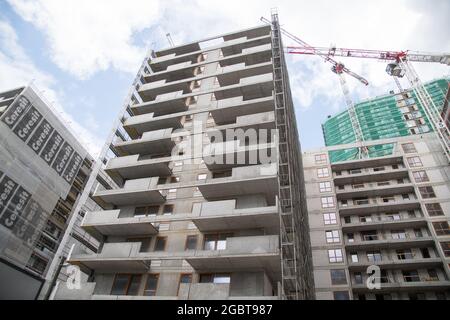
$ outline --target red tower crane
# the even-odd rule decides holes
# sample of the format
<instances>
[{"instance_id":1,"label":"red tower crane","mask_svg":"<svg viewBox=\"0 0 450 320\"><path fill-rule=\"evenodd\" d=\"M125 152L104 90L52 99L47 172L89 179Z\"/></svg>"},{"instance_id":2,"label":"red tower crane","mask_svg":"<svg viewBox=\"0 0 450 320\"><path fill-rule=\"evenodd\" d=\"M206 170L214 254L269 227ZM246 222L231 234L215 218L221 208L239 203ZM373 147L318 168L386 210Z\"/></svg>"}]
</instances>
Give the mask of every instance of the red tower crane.
<instances>
[{"instance_id":1,"label":"red tower crane","mask_svg":"<svg viewBox=\"0 0 450 320\"><path fill-rule=\"evenodd\" d=\"M422 106L428 120L437 136L440 143L449 162L450 162L450 134L449 129L446 125L441 113L427 91L415 70L410 62L419 62L440 63L446 65L450 65L450 53L431 53L412 51L395 51L339 48L333 47L329 48L305 46L299 47L287 47L287 52L293 54L297 54L318 55L331 58L334 57L341 57L362 58L375 59L389 62L386 68L386 72L393 77L401 92L403 90L398 79L405 76L405 75Z\"/></svg>"}]
</instances>

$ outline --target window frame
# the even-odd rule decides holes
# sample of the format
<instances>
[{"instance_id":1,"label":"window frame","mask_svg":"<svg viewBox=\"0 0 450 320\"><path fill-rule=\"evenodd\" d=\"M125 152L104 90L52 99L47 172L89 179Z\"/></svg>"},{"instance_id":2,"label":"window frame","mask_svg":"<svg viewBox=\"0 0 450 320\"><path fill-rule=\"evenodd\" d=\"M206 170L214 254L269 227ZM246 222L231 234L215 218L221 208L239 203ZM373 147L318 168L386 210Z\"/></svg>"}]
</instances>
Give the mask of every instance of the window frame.
<instances>
[{"instance_id":1,"label":"window frame","mask_svg":"<svg viewBox=\"0 0 450 320\"><path fill-rule=\"evenodd\" d=\"M188 235L186 236L185 245L185 251L192 250L197 250L198 246L198 237L199 239L198 235ZM192 248L188 248L189 238L192 238L195 237L195 248L191 249Z\"/></svg>"},{"instance_id":2,"label":"window frame","mask_svg":"<svg viewBox=\"0 0 450 320\"><path fill-rule=\"evenodd\" d=\"M147 276L143 293L143 296L156 296L159 288L159 284L160 274L158 273L148 273ZM149 295L145 294L148 290L148 281L150 276L155 276L156 280L156 288L153 290L151 290L155 292L154 293L153 295Z\"/></svg>"},{"instance_id":3,"label":"window frame","mask_svg":"<svg viewBox=\"0 0 450 320\"><path fill-rule=\"evenodd\" d=\"M317 168L317 169L316 173L318 178L329 178L330 176L329 168L327 167L323 167L321 168Z\"/></svg>"},{"instance_id":4,"label":"window frame","mask_svg":"<svg viewBox=\"0 0 450 320\"><path fill-rule=\"evenodd\" d=\"M168 237L166 236L157 236L155 240L155 243L153 249L154 252L165 251L167 246L167 241ZM158 240L161 240L159 239L164 239L164 248L161 250L157 250Z\"/></svg>"},{"instance_id":5,"label":"window frame","mask_svg":"<svg viewBox=\"0 0 450 320\"><path fill-rule=\"evenodd\" d=\"M323 181L318 183L319 185L319 192L321 193L332 192L332 186L331 181Z\"/></svg>"},{"instance_id":6,"label":"window frame","mask_svg":"<svg viewBox=\"0 0 450 320\"><path fill-rule=\"evenodd\" d=\"M324 225L336 225L337 223L337 217L335 212L330 212L326 213L323 213L323 217ZM334 218L331 217L331 215L334 215ZM328 218L325 217L328 216ZM326 222L329 221L328 223Z\"/></svg>"},{"instance_id":7,"label":"window frame","mask_svg":"<svg viewBox=\"0 0 450 320\"><path fill-rule=\"evenodd\" d=\"M343 250L340 248L336 248L334 249L328 249L327 253L328 255L328 259L329 263L343 263L344 259L343 254ZM335 254L339 251L340 253L340 255ZM330 255L330 253L333 253L333 256ZM331 261L334 260L336 261Z\"/></svg>"},{"instance_id":8,"label":"window frame","mask_svg":"<svg viewBox=\"0 0 450 320\"><path fill-rule=\"evenodd\" d=\"M142 274L122 273L116 273L114 276L114 277L110 291L110 295L121 295L125 296L130 295L129 292L133 277L135 277L139 278L139 286L137 291L138 291L135 295L139 295L139 287L140 287L142 280ZM114 287L118 276L125 276L127 277L127 281L124 293L120 294L113 293Z\"/></svg>"}]
</instances>

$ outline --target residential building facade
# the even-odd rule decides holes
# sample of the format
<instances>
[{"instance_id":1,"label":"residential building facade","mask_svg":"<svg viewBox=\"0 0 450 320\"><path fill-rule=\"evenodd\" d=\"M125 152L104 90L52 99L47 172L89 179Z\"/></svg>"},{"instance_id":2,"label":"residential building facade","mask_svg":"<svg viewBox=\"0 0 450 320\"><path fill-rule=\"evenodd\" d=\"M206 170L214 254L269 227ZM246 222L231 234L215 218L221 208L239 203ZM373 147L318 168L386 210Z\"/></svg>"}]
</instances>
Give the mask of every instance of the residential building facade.
<instances>
[{"instance_id":1,"label":"residential building facade","mask_svg":"<svg viewBox=\"0 0 450 320\"><path fill-rule=\"evenodd\" d=\"M337 145L303 153L307 195L316 292L317 299L358 300L450 299L450 228L450 168L434 133L418 134L366 142L367 146L375 150L381 146L389 145L389 151L365 159L336 161L334 155L338 152L344 153L358 146L354 144Z\"/></svg>"}]
</instances>

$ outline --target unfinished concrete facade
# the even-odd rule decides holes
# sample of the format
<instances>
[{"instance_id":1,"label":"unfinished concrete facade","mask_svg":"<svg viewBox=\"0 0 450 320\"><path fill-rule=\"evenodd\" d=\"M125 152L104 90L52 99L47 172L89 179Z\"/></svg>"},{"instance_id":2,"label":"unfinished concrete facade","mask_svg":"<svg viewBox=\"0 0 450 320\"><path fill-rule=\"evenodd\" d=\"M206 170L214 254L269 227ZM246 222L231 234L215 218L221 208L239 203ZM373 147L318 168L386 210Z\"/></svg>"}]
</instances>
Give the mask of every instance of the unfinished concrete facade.
<instances>
[{"instance_id":1,"label":"unfinished concrete facade","mask_svg":"<svg viewBox=\"0 0 450 320\"><path fill-rule=\"evenodd\" d=\"M450 168L434 133L378 140L365 143L371 147L391 145L391 154L379 157L330 163L330 153L351 150L358 145L350 144L323 148L303 154L309 214L316 294L318 299L354 299L358 300L375 299L450 299L449 265L450 261ZM367 284L368 277L373 273L367 271L370 266L378 266L381 272L370 279L380 282L380 288L371 288Z\"/></svg>"},{"instance_id":2,"label":"unfinished concrete facade","mask_svg":"<svg viewBox=\"0 0 450 320\"><path fill-rule=\"evenodd\" d=\"M77 291L61 287L54 298L93 299L274 299L285 298L312 299L314 295L307 217L300 149L296 126L286 127L281 115L295 124L295 119L277 21L273 25L261 26L155 52L138 74L135 92L110 147L115 156L106 163L105 171L120 187L108 190L99 187L92 196L105 210L87 213L81 226L103 244L97 254L82 254L74 250L68 261L93 275ZM275 136L270 136L263 144L246 136L218 138L218 133L251 129L259 139L260 129L280 129L285 137L280 139L284 152L281 157L291 156L288 161L279 161ZM260 150L272 155L272 161L263 161ZM295 194L292 200L286 198L287 190ZM250 151L259 151L251 162ZM214 153L203 152L211 146ZM241 156L246 160L242 162L234 161Z\"/></svg>"}]
</instances>

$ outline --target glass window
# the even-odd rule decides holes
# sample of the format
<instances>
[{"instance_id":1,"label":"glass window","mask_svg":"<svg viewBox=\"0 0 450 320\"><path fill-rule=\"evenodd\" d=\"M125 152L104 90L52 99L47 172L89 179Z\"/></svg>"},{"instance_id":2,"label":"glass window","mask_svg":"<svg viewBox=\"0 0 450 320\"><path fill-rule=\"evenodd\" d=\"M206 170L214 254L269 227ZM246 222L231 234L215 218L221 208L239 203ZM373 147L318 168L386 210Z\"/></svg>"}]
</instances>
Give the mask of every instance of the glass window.
<instances>
[{"instance_id":1,"label":"glass window","mask_svg":"<svg viewBox=\"0 0 450 320\"><path fill-rule=\"evenodd\" d=\"M419 228L420 229L415 229L413 230L416 238L420 238L423 237L423 234L421 229Z\"/></svg>"},{"instance_id":2,"label":"glass window","mask_svg":"<svg viewBox=\"0 0 450 320\"><path fill-rule=\"evenodd\" d=\"M167 238L168 237L157 237L156 239L154 251L164 251L166 246Z\"/></svg>"},{"instance_id":3,"label":"glass window","mask_svg":"<svg viewBox=\"0 0 450 320\"><path fill-rule=\"evenodd\" d=\"M319 182L319 190L321 193L324 192L330 192L332 191L331 182L329 181L325 181L327 182Z\"/></svg>"},{"instance_id":4,"label":"glass window","mask_svg":"<svg viewBox=\"0 0 450 320\"><path fill-rule=\"evenodd\" d=\"M427 186L425 187L419 187L419 191L423 199L433 198L437 197L436 196L432 187L431 186Z\"/></svg>"},{"instance_id":5,"label":"glass window","mask_svg":"<svg viewBox=\"0 0 450 320\"><path fill-rule=\"evenodd\" d=\"M159 276L158 274L148 274L145 288L144 292L144 296L155 296L156 294L158 284Z\"/></svg>"},{"instance_id":6,"label":"glass window","mask_svg":"<svg viewBox=\"0 0 450 320\"><path fill-rule=\"evenodd\" d=\"M370 251L368 252L367 253L367 258L369 262L377 262L382 261L382 256L380 252L381 251Z\"/></svg>"},{"instance_id":7,"label":"glass window","mask_svg":"<svg viewBox=\"0 0 450 320\"><path fill-rule=\"evenodd\" d=\"M178 294L179 294L180 289L180 285L183 284L188 284L192 283L192 274L181 274L180 277L179 281Z\"/></svg>"},{"instance_id":8,"label":"glass window","mask_svg":"<svg viewBox=\"0 0 450 320\"><path fill-rule=\"evenodd\" d=\"M164 205L163 210L163 214L166 215L172 214L174 210L174 205L172 204L168 204L170 205Z\"/></svg>"},{"instance_id":9,"label":"glass window","mask_svg":"<svg viewBox=\"0 0 450 320\"><path fill-rule=\"evenodd\" d=\"M391 230L391 235L392 239L397 239L395 240L402 239L406 239L407 237L407 235L405 231L403 230Z\"/></svg>"},{"instance_id":10,"label":"glass window","mask_svg":"<svg viewBox=\"0 0 450 320\"><path fill-rule=\"evenodd\" d=\"M422 182L428 182L429 180L428 176L427 175L426 171L422 170L421 171L417 171L413 172L413 175L415 182L421 183Z\"/></svg>"},{"instance_id":11,"label":"glass window","mask_svg":"<svg viewBox=\"0 0 450 320\"><path fill-rule=\"evenodd\" d=\"M136 207L135 209L134 216L137 217L141 217L150 215L154 215L158 214L159 210L159 206L143 206L141 207Z\"/></svg>"},{"instance_id":12,"label":"glass window","mask_svg":"<svg viewBox=\"0 0 450 320\"><path fill-rule=\"evenodd\" d=\"M376 230L370 230L366 231L361 231L361 237L363 241L373 241L378 240L378 235Z\"/></svg>"},{"instance_id":13,"label":"glass window","mask_svg":"<svg viewBox=\"0 0 450 320\"><path fill-rule=\"evenodd\" d=\"M335 291L333 292L334 300L348 300L350 299L348 291Z\"/></svg>"},{"instance_id":14,"label":"glass window","mask_svg":"<svg viewBox=\"0 0 450 320\"><path fill-rule=\"evenodd\" d=\"M446 242L440 242L441 247L445 256L446 257L450 257L450 242L448 241Z\"/></svg>"},{"instance_id":15,"label":"glass window","mask_svg":"<svg viewBox=\"0 0 450 320\"><path fill-rule=\"evenodd\" d=\"M332 250L328 250L328 255L330 264L331 263L336 263L343 262L343 258L342 251L341 249L330 249Z\"/></svg>"},{"instance_id":16,"label":"glass window","mask_svg":"<svg viewBox=\"0 0 450 320\"><path fill-rule=\"evenodd\" d=\"M315 155L315 164L326 164L327 162L327 158L326 154L317 154L319 155Z\"/></svg>"},{"instance_id":17,"label":"glass window","mask_svg":"<svg viewBox=\"0 0 450 320\"><path fill-rule=\"evenodd\" d=\"M431 216L440 216L444 215L443 210L440 204L438 203L426 203L425 206L430 217Z\"/></svg>"},{"instance_id":18,"label":"glass window","mask_svg":"<svg viewBox=\"0 0 450 320\"><path fill-rule=\"evenodd\" d=\"M317 170L317 174L318 178L324 178L329 177L329 171L327 167L323 167L325 168L318 168Z\"/></svg>"},{"instance_id":19,"label":"glass window","mask_svg":"<svg viewBox=\"0 0 450 320\"><path fill-rule=\"evenodd\" d=\"M229 274L202 274L201 273L199 282L202 283L209 283L226 284L230 283L230 280L231 278Z\"/></svg>"},{"instance_id":20,"label":"glass window","mask_svg":"<svg viewBox=\"0 0 450 320\"><path fill-rule=\"evenodd\" d=\"M450 231L448 222L446 221L436 221L438 222L433 222L433 227L437 235L440 236L450 235Z\"/></svg>"},{"instance_id":21,"label":"glass window","mask_svg":"<svg viewBox=\"0 0 450 320\"><path fill-rule=\"evenodd\" d=\"M323 214L324 224L326 225L337 224L337 220L336 215L335 213L325 213Z\"/></svg>"},{"instance_id":22,"label":"glass window","mask_svg":"<svg viewBox=\"0 0 450 320\"><path fill-rule=\"evenodd\" d=\"M186 250L196 250L197 248L197 235L188 235L186 239L185 251Z\"/></svg>"},{"instance_id":23,"label":"glass window","mask_svg":"<svg viewBox=\"0 0 450 320\"><path fill-rule=\"evenodd\" d=\"M402 148L405 153L413 153L417 152L417 151L413 143L404 143L406 144L402 144Z\"/></svg>"},{"instance_id":24,"label":"glass window","mask_svg":"<svg viewBox=\"0 0 450 320\"><path fill-rule=\"evenodd\" d=\"M346 274L344 269L334 269L330 270L331 281L332 285L338 285L347 284Z\"/></svg>"},{"instance_id":25,"label":"glass window","mask_svg":"<svg viewBox=\"0 0 450 320\"><path fill-rule=\"evenodd\" d=\"M409 271L402 271L404 281L407 282L419 282L420 280L420 278L417 271L415 270L411 270Z\"/></svg>"},{"instance_id":26,"label":"glass window","mask_svg":"<svg viewBox=\"0 0 450 320\"><path fill-rule=\"evenodd\" d=\"M363 277L361 272L355 272L354 275L355 280L355 284L362 284L363 282Z\"/></svg>"},{"instance_id":27,"label":"glass window","mask_svg":"<svg viewBox=\"0 0 450 320\"><path fill-rule=\"evenodd\" d=\"M225 250L226 248L226 240L228 237L232 237L232 234L228 233L223 233L225 234L209 234L205 235L204 240L204 250Z\"/></svg>"},{"instance_id":28,"label":"glass window","mask_svg":"<svg viewBox=\"0 0 450 320\"><path fill-rule=\"evenodd\" d=\"M420 167L424 165L422 163L420 157L414 156L416 157L411 157L407 158L407 161L410 167Z\"/></svg>"},{"instance_id":29,"label":"glass window","mask_svg":"<svg viewBox=\"0 0 450 320\"><path fill-rule=\"evenodd\" d=\"M117 274L114 279L113 284L111 291L111 295L138 295L139 291L139 288L141 280L141 275L137 274L134 275L130 274Z\"/></svg>"},{"instance_id":30,"label":"glass window","mask_svg":"<svg viewBox=\"0 0 450 320\"><path fill-rule=\"evenodd\" d=\"M402 260L413 259L414 256L413 255L412 251L409 249L406 249L402 250L396 250L396 252L398 260Z\"/></svg>"},{"instance_id":31,"label":"glass window","mask_svg":"<svg viewBox=\"0 0 450 320\"><path fill-rule=\"evenodd\" d=\"M350 253L351 258L351 262L354 263L360 262L359 261L358 254L355 252L351 252L353 253Z\"/></svg>"},{"instance_id":32,"label":"glass window","mask_svg":"<svg viewBox=\"0 0 450 320\"><path fill-rule=\"evenodd\" d=\"M112 285L111 295L124 295L126 294L130 275L127 275L117 274L114 279L113 286Z\"/></svg>"},{"instance_id":33,"label":"glass window","mask_svg":"<svg viewBox=\"0 0 450 320\"><path fill-rule=\"evenodd\" d=\"M340 239L338 230L332 230L330 231L326 231L326 242L329 243L336 243L340 242Z\"/></svg>"},{"instance_id":34,"label":"glass window","mask_svg":"<svg viewBox=\"0 0 450 320\"><path fill-rule=\"evenodd\" d=\"M334 207L334 201L333 197L321 197L321 202L322 208L329 208Z\"/></svg>"},{"instance_id":35,"label":"glass window","mask_svg":"<svg viewBox=\"0 0 450 320\"><path fill-rule=\"evenodd\" d=\"M429 276L427 280L430 281L438 281L439 279L437 271L434 269L429 269L427 270L428 276Z\"/></svg>"}]
</instances>

